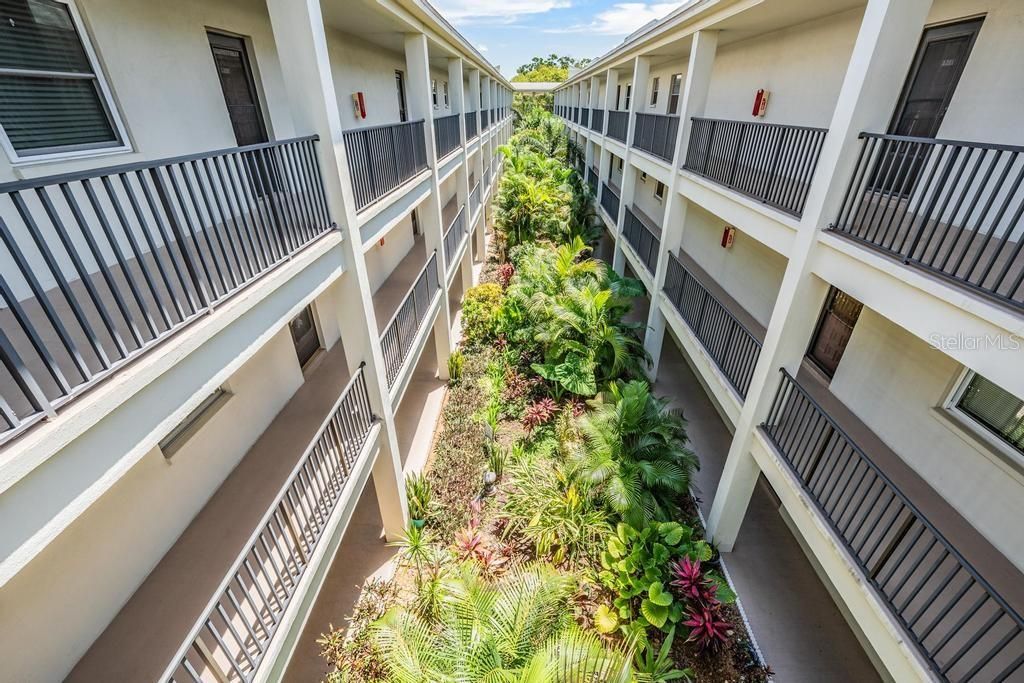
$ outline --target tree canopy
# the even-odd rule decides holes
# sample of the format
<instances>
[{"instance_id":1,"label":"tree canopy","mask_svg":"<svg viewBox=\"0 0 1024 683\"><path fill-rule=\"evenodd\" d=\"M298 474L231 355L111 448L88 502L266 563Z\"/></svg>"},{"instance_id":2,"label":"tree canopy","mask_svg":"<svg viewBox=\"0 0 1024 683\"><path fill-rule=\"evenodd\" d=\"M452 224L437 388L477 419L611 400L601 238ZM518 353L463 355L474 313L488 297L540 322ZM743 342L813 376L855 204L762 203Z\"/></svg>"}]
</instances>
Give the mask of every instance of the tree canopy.
<instances>
[{"instance_id":1,"label":"tree canopy","mask_svg":"<svg viewBox=\"0 0 1024 683\"><path fill-rule=\"evenodd\" d=\"M528 63L520 66L512 80L518 82L560 82L565 80L568 76L569 67L584 67L590 60L586 58L576 58L568 56L560 56L553 53L547 57L535 57Z\"/></svg>"}]
</instances>

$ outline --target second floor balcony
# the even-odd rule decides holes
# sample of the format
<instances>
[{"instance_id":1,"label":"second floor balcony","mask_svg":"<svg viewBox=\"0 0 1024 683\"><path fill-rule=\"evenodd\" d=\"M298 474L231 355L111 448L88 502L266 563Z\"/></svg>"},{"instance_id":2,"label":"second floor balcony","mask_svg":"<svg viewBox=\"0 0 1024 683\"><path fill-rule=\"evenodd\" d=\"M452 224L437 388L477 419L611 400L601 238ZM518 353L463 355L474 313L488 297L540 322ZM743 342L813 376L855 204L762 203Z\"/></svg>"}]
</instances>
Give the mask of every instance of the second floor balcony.
<instances>
[{"instance_id":1,"label":"second floor balcony","mask_svg":"<svg viewBox=\"0 0 1024 683\"><path fill-rule=\"evenodd\" d=\"M344 137L347 160L357 210L363 210L427 169L427 155L423 120L375 126L346 131Z\"/></svg>"},{"instance_id":2,"label":"second floor balcony","mask_svg":"<svg viewBox=\"0 0 1024 683\"><path fill-rule=\"evenodd\" d=\"M606 182L603 186L601 194L600 203L602 207L607 213L613 224L617 222L618 218L620 200L618 191L613 186Z\"/></svg>"},{"instance_id":3,"label":"second floor balcony","mask_svg":"<svg viewBox=\"0 0 1024 683\"><path fill-rule=\"evenodd\" d=\"M605 113L603 109L596 108L592 108L590 112L590 129L598 133L603 133L604 121L604 115Z\"/></svg>"},{"instance_id":4,"label":"second floor balcony","mask_svg":"<svg viewBox=\"0 0 1024 683\"><path fill-rule=\"evenodd\" d=\"M619 142L626 143L629 120L629 113L624 111L607 111L607 129L606 134Z\"/></svg>"},{"instance_id":5,"label":"second floor balcony","mask_svg":"<svg viewBox=\"0 0 1024 683\"><path fill-rule=\"evenodd\" d=\"M478 135L478 129L477 112L474 111L464 113L465 120L467 141L476 138Z\"/></svg>"},{"instance_id":6,"label":"second floor balcony","mask_svg":"<svg viewBox=\"0 0 1024 683\"><path fill-rule=\"evenodd\" d=\"M445 117L435 118L433 121L435 136L435 143L437 158L442 159L454 151L461 146L461 134L459 122L460 114L453 114Z\"/></svg>"},{"instance_id":7,"label":"second floor balcony","mask_svg":"<svg viewBox=\"0 0 1024 683\"><path fill-rule=\"evenodd\" d=\"M656 222L635 206L626 206L622 235L626 241L633 249L651 276L655 274L660 247L660 230L657 226Z\"/></svg>"},{"instance_id":8,"label":"second floor balcony","mask_svg":"<svg viewBox=\"0 0 1024 683\"><path fill-rule=\"evenodd\" d=\"M793 216L801 216L827 129L798 126L701 118L693 118L683 168Z\"/></svg>"},{"instance_id":9,"label":"second floor balcony","mask_svg":"<svg viewBox=\"0 0 1024 683\"><path fill-rule=\"evenodd\" d=\"M635 117L632 146L645 151L661 159L671 163L674 156L679 125L679 116L637 113Z\"/></svg>"},{"instance_id":10,"label":"second floor balcony","mask_svg":"<svg viewBox=\"0 0 1024 683\"><path fill-rule=\"evenodd\" d=\"M1019 309L1024 309L1024 153L1024 147L864 133L861 137L861 152L837 220L830 228L838 234L888 253L903 261Z\"/></svg>"},{"instance_id":11,"label":"second floor balcony","mask_svg":"<svg viewBox=\"0 0 1024 683\"><path fill-rule=\"evenodd\" d=\"M332 228L316 154L315 136L49 177L0 185L0 235L4 264L0 288L0 387L0 442L23 431L164 340L267 273Z\"/></svg>"}]
</instances>

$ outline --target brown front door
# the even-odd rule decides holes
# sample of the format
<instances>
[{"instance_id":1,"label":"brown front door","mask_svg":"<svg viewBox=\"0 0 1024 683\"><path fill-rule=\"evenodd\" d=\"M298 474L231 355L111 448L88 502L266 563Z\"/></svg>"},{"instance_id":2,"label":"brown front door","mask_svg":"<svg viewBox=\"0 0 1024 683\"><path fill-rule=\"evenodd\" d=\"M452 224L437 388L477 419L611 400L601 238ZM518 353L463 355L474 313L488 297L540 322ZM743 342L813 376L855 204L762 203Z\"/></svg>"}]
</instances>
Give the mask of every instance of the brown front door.
<instances>
[{"instance_id":1,"label":"brown front door","mask_svg":"<svg viewBox=\"0 0 1024 683\"><path fill-rule=\"evenodd\" d=\"M833 376L842 358L862 309L862 303L834 287L830 292L820 319L808 354L812 361L829 377Z\"/></svg>"},{"instance_id":2,"label":"brown front door","mask_svg":"<svg viewBox=\"0 0 1024 683\"><path fill-rule=\"evenodd\" d=\"M250 61L248 57L244 41L239 38L212 32L207 32L214 60L237 144L242 146L267 142L268 138L258 97Z\"/></svg>"}]
</instances>

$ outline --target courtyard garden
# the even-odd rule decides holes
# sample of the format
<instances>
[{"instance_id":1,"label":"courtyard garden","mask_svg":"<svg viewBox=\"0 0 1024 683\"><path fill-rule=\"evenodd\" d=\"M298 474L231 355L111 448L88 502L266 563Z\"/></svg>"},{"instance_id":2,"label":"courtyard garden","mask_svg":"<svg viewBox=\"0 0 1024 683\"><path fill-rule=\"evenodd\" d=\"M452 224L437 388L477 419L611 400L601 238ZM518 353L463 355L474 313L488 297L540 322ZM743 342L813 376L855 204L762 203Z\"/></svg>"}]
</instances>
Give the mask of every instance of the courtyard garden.
<instances>
[{"instance_id":1,"label":"courtyard garden","mask_svg":"<svg viewBox=\"0 0 1024 683\"><path fill-rule=\"evenodd\" d=\"M638 324L625 322L633 299L644 294L641 282L621 276L590 254L601 232L589 189L574 169L580 151L566 140L564 127L546 112L535 110L520 119L517 131L505 148L506 170L493 200L495 230L481 283L465 293L462 310L462 342L449 361L450 383L432 455L423 474L406 479L411 523L398 547L397 570L392 580L369 582L345 626L321 636L322 653L335 669L328 681L424 683L766 681L770 673L758 660L715 549L706 539L689 486L699 461L688 445L685 419L652 391L644 373L646 361Z\"/></svg>"}]
</instances>

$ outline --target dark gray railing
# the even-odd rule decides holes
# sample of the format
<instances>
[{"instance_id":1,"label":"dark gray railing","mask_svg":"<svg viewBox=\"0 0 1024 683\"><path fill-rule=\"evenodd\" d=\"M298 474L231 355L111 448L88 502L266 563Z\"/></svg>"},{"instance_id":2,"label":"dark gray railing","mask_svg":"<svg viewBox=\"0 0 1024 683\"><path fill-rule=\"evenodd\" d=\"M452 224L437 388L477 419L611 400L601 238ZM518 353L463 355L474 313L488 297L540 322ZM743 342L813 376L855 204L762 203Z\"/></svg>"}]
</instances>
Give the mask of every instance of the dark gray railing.
<instances>
[{"instance_id":1,"label":"dark gray railing","mask_svg":"<svg viewBox=\"0 0 1024 683\"><path fill-rule=\"evenodd\" d=\"M636 113L632 145L671 163L674 155L679 126L679 116Z\"/></svg>"},{"instance_id":2,"label":"dark gray railing","mask_svg":"<svg viewBox=\"0 0 1024 683\"><path fill-rule=\"evenodd\" d=\"M740 397L745 399L761 349L761 342L692 275L676 256L670 253L663 292Z\"/></svg>"},{"instance_id":3,"label":"dark gray railing","mask_svg":"<svg viewBox=\"0 0 1024 683\"><path fill-rule=\"evenodd\" d=\"M864 577L900 624L940 680L953 682L1021 680L1013 675L1024 667L1024 620L976 570L794 378L783 369L781 383L768 416L761 427L855 561Z\"/></svg>"},{"instance_id":4,"label":"dark gray railing","mask_svg":"<svg viewBox=\"0 0 1024 683\"><path fill-rule=\"evenodd\" d=\"M440 159L446 156L461 146L461 136L459 122L460 117L458 113L435 119L433 121L435 133L435 144L437 156Z\"/></svg>"},{"instance_id":5,"label":"dark gray railing","mask_svg":"<svg viewBox=\"0 0 1024 683\"><path fill-rule=\"evenodd\" d=\"M829 227L837 233L871 245L892 254L913 265L1020 308L1024 305L1024 237L1021 233L1024 211L1024 146L995 145L912 137L861 133L862 148L836 223Z\"/></svg>"},{"instance_id":6,"label":"dark gray railing","mask_svg":"<svg viewBox=\"0 0 1024 683\"><path fill-rule=\"evenodd\" d=\"M363 367L362 365L344 389L280 491L159 680L202 682L204 672L212 672L215 680L252 681L264 658L318 546L322 541L332 514L349 487L350 478L377 419L371 409Z\"/></svg>"},{"instance_id":7,"label":"dark gray railing","mask_svg":"<svg viewBox=\"0 0 1024 683\"><path fill-rule=\"evenodd\" d=\"M624 111L607 111L608 119L606 135L623 143L626 142L628 131L629 113Z\"/></svg>"},{"instance_id":8,"label":"dark gray railing","mask_svg":"<svg viewBox=\"0 0 1024 683\"><path fill-rule=\"evenodd\" d=\"M470 201L471 209L474 214L481 205L481 184L478 179L470 193Z\"/></svg>"},{"instance_id":9,"label":"dark gray railing","mask_svg":"<svg viewBox=\"0 0 1024 683\"><path fill-rule=\"evenodd\" d=\"M584 127L589 127L590 115L590 108L581 108L580 113L580 125Z\"/></svg>"},{"instance_id":10,"label":"dark gray railing","mask_svg":"<svg viewBox=\"0 0 1024 683\"><path fill-rule=\"evenodd\" d=\"M801 216L827 129L776 124L694 118L683 168L795 216Z\"/></svg>"},{"instance_id":11,"label":"dark gray railing","mask_svg":"<svg viewBox=\"0 0 1024 683\"><path fill-rule=\"evenodd\" d=\"M599 133L603 133L604 117L604 109L592 108L590 116L590 129Z\"/></svg>"},{"instance_id":12,"label":"dark gray railing","mask_svg":"<svg viewBox=\"0 0 1024 683\"><path fill-rule=\"evenodd\" d=\"M614 223L618 222L619 204L619 196L611 187L608 183L603 183L603 188L601 194L600 203Z\"/></svg>"},{"instance_id":13,"label":"dark gray railing","mask_svg":"<svg viewBox=\"0 0 1024 683\"><path fill-rule=\"evenodd\" d=\"M275 267L332 227L315 150L316 135L283 141L0 184L0 369L0 443L22 431L64 404Z\"/></svg>"},{"instance_id":14,"label":"dark gray railing","mask_svg":"<svg viewBox=\"0 0 1024 683\"><path fill-rule=\"evenodd\" d=\"M598 188L598 171L592 167L588 167L586 171L586 181L593 195L596 196Z\"/></svg>"},{"instance_id":15,"label":"dark gray railing","mask_svg":"<svg viewBox=\"0 0 1024 683\"><path fill-rule=\"evenodd\" d=\"M423 120L411 122L374 126L344 132L344 139L351 181L353 188L357 210L361 210L394 190L427 168L426 146Z\"/></svg>"},{"instance_id":16,"label":"dark gray railing","mask_svg":"<svg viewBox=\"0 0 1024 683\"><path fill-rule=\"evenodd\" d=\"M491 166L489 165L484 168L483 175L484 188L485 192L490 189L492 179Z\"/></svg>"},{"instance_id":17,"label":"dark gray railing","mask_svg":"<svg viewBox=\"0 0 1024 683\"><path fill-rule=\"evenodd\" d=\"M413 343L435 298L440 291L437 263L437 253L433 252L416 279L389 323L385 327L380 339L388 387L392 386L397 378L412 348Z\"/></svg>"},{"instance_id":18,"label":"dark gray railing","mask_svg":"<svg viewBox=\"0 0 1024 683\"><path fill-rule=\"evenodd\" d=\"M477 137L478 131L477 112L465 112L465 120L467 141Z\"/></svg>"},{"instance_id":19,"label":"dark gray railing","mask_svg":"<svg viewBox=\"0 0 1024 683\"><path fill-rule=\"evenodd\" d=\"M632 207L626 206L623 228L623 235L627 243L631 245L651 275L655 275L658 256L660 249L660 238L646 223L637 216L635 211Z\"/></svg>"},{"instance_id":20,"label":"dark gray railing","mask_svg":"<svg viewBox=\"0 0 1024 683\"><path fill-rule=\"evenodd\" d=\"M481 126L481 130L486 131L490 126L490 114L489 110L480 110Z\"/></svg>"},{"instance_id":21,"label":"dark gray railing","mask_svg":"<svg viewBox=\"0 0 1024 683\"><path fill-rule=\"evenodd\" d=\"M459 247L466 233L465 205L463 204L444 235L443 242L446 268L446 272L450 274L454 265L453 258Z\"/></svg>"}]
</instances>

